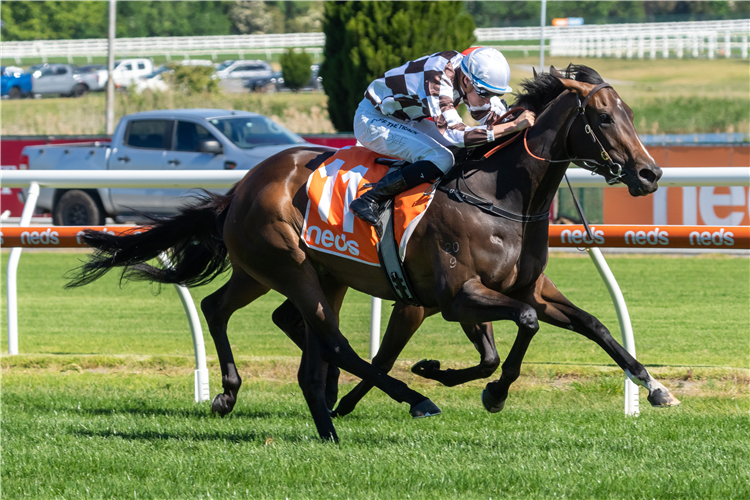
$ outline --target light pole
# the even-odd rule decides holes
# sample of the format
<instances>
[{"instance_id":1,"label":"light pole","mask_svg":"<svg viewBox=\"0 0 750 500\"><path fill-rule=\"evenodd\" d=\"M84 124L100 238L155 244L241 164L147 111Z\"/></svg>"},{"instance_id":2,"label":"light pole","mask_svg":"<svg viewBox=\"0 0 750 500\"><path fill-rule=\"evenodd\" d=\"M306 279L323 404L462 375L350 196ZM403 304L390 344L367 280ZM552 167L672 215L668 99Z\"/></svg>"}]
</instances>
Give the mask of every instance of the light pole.
<instances>
[{"instance_id":1,"label":"light pole","mask_svg":"<svg viewBox=\"0 0 750 500\"><path fill-rule=\"evenodd\" d=\"M545 42L544 30L546 22L546 0L542 0L541 5L541 9L540 28L541 32L540 37L540 73L544 71Z\"/></svg>"},{"instance_id":2,"label":"light pole","mask_svg":"<svg viewBox=\"0 0 750 500\"><path fill-rule=\"evenodd\" d=\"M108 44L108 77L106 95L106 135L112 135L114 131L114 108L115 86L113 78L114 64L114 51L116 19L116 0L109 0L109 21Z\"/></svg>"}]
</instances>

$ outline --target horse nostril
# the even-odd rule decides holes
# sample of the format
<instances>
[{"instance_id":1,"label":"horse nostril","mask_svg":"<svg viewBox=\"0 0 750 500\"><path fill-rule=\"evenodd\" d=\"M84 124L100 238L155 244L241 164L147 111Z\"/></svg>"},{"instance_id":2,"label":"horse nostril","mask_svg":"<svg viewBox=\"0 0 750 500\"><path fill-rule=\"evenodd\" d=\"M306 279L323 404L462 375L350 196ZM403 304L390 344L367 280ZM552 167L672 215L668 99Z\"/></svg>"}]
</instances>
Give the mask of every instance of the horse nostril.
<instances>
[{"instance_id":1,"label":"horse nostril","mask_svg":"<svg viewBox=\"0 0 750 500\"><path fill-rule=\"evenodd\" d=\"M656 175L652 170L644 168L640 170L638 174L641 179L646 183L651 184L657 181L657 177Z\"/></svg>"}]
</instances>

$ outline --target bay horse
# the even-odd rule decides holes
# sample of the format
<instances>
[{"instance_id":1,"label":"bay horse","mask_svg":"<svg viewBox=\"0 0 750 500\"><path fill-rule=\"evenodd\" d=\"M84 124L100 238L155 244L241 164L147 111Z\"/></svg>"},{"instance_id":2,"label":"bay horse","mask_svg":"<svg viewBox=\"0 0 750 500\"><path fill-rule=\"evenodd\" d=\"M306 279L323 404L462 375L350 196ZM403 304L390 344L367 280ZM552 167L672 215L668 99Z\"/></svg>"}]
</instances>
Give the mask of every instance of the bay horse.
<instances>
[{"instance_id":1,"label":"bay horse","mask_svg":"<svg viewBox=\"0 0 750 500\"><path fill-rule=\"evenodd\" d=\"M655 406L673 406L680 402L613 338L599 320L572 304L543 273L548 260L548 221L546 216L570 161L603 175L609 182L624 181L633 197L654 193L662 171L635 134L632 111L595 71L585 66L570 65L563 74L553 69L525 82L516 102L537 112L537 122L524 136L493 155L494 144L479 148L442 183L457 189L438 190L428 211L413 233L404 262L415 295L427 312L439 311L445 319L486 332L491 321L512 320L519 329L499 379L488 384L482 394L483 405L491 412L501 411L540 320L582 334L602 347L633 381L649 390L648 401ZM331 383L341 367L399 402L409 402L412 417L432 416L441 412L428 398L358 357L339 329L338 314L348 287L388 300L397 300L382 270L307 247L300 236L308 200L305 185L310 174L334 152L327 148L302 146L279 153L256 166L225 195L209 195L173 217L156 221L147 232L118 236L88 230L82 239L96 250L68 286L83 286L115 267L123 267L123 279L139 279L192 286L207 283L231 266L231 279L201 303L221 364L223 392L213 399L211 409L223 416L233 410L241 382L227 337L227 322L232 314L273 288L288 299L274 312L274 320L303 350L297 378L321 439L338 441L329 408L335 397ZM146 263L168 249L173 266L156 266ZM472 193L482 203L458 203L462 190ZM414 314L416 308L404 308L401 314Z\"/></svg>"}]
</instances>

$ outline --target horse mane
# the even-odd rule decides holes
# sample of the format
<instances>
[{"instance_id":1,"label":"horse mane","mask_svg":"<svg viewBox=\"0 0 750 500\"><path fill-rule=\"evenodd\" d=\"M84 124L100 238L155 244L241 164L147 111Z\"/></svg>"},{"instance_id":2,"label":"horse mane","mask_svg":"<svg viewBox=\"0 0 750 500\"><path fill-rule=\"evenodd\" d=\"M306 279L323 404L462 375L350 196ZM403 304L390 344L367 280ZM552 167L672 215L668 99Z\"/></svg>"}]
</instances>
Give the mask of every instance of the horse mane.
<instances>
[{"instance_id":1,"label":"horse mane","mask_svg":"<svg viewBox=\"0 0 750 500\"><path fill-rule=\"evenodd\" d=\"M521 82L522 92L516 93L515 106L520 106L535 111L537 115L541 114L546 107L566 89L559 77L570 79L586 83L595 84L603 83L601 76L593 69L583 65L570 64L562 73L552 68L550 73L538 73L535 78L527 79Z\"/></svg>"}]
</instances>

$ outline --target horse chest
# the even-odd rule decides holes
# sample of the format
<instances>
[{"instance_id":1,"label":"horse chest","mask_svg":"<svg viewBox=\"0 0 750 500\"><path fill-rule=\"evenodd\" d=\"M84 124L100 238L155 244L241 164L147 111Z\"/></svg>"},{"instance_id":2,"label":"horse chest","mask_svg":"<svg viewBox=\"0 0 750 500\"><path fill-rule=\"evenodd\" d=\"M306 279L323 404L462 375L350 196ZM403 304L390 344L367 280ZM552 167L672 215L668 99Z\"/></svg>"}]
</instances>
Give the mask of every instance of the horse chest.
<instances>
[{"instance_id":1,"label":"horse chest","mask_svg":"<svg viewBox=\"0 0 750 500\"><path fill-rule=\"evenodd\" d=\"M489 235L487 239L488 245L477 247L473 261L474 267L482 278L483 283L489 287L503 293L526 288L534 284L543 272L546 264L547 250L546 244L539 246L537 237L530 238L517 234L498 233Z\"/></svg>"}]
</instances>

